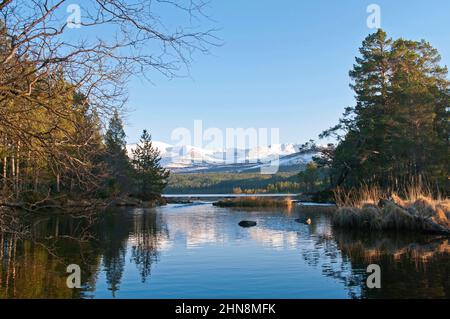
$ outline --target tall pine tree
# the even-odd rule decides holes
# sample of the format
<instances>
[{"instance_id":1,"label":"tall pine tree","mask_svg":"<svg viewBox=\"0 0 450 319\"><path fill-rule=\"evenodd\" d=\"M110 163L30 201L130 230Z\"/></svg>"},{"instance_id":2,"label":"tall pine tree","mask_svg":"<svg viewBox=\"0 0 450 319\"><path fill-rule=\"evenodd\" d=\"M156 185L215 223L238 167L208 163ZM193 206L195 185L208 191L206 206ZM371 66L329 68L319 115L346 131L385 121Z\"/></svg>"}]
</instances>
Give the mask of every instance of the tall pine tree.
<instances>
[{"instance_id":1,"label":"tall pine tree","mask_svg":"<svg viewBox=\"0 0 450 319\"><path fill-rule=\"evenodd\" d=\"M135 180L137 191L137 196L143 200L151 200L159 198L164 188L167 184L167 180L169 176L169 171L163 168L160 164L161 159L159 151L153 147L151 137L147 130L144 130L139 143L133 151L133 166L135 170Z\"/></svg>"},{"instance_id":2,"label":"tall pine tree","mask_svg":"<svg viewBox=\"0 0 450 319\"><path fill-rule=\"evenodd\" d=\"M129 191L132 185L132 172L130 163L126 148L126 135L124 131L123 124L117 111L115 111L109 122L109 126L106 132L105 137L106 155L105 162L106 162L110 172L110 177L108 180L107 185L108 195L115 196L123 195Z\"/></svg>"},{"instance_id":3,"label":"tall pine tree","mask_svg":"<svg viewBox=\"0 0 450 319\"><path fill-rule=\"evenodd\" d=\"M350 75L352 82L351 87L355 93L356 103L355 107L348 107L338 125L323 133L323 137L336 134L339 142L334 153L332 167L333 180L339 186L357 186L362 183L379 185L384 188L393 187L399 189L414 181L425 179L438 185L441 190L448 191L449 161L449 133L448 128L450 97L450 86L447 77L447 69L439 65L440 61L439 53L427 42L408 41L403 39L393 40L387 37L385 31L379 30L365 39Z\"/></svg>"}]
</instances>

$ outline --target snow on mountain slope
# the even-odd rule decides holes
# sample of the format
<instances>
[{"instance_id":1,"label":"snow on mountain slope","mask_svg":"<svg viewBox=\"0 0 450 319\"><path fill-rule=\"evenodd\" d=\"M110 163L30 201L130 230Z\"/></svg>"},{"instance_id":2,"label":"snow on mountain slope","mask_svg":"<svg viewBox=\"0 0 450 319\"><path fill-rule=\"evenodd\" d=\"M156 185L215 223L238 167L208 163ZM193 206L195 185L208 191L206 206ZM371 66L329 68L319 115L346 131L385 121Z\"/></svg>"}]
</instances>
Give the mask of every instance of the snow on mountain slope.
<instances>
[{"instance_id":1,"label":"snow on mountain slope","mask_svg":"<svg viewBox=\"0 0 450 319\"><path fill-rule=\"evenodd\" d=\"M205 149L189 145L181 146L176 146L161 142L154 141L153 146L159 150L161 154L161 165L175 172L214 171L245 171L258 169L272 160L278 160L279 166L296 166L305 164L309 162L314 154L310 153L307 154L299 153L299 146L294 144L276 144L269 146L252 148L247 150L237 149L230 149L222 151L211 149ZM127 146L128 155L131 156L132 150L136 147L136 143Z\"/></svg>"},{"instance_id":2,"label":"snow on mountain slope","mask_svg":"<svg viewBox=\"0 0 450 319\"><path fill-rule=\"evenodd\" d=\"M299 150L298 146L291 144L275 144L265 147L258 147L251 149L247 151L247 158L250 160L255 160L267 158L275 156L284 156L293 154L298 152Z\"/></svg>"}]
</instances>

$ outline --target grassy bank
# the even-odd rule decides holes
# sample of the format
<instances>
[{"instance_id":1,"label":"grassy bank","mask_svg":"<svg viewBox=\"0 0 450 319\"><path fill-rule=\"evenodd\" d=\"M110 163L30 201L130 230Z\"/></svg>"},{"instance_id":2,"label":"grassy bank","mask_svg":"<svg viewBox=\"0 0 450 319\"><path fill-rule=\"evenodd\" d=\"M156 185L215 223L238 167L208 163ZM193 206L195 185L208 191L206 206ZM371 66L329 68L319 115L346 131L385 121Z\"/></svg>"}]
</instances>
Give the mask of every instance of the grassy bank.
<instances>
[{"instance_id":1,"label":"grassy bank","mask_svg":"<svg viewBox=\"0 0 450 319\"><path fill-rule=\"evenodd\" d=\"M221 200L213 203L214 206L223 207L232 207L241 208L254 207L275 208L288 208L292 206L292 201L289 199L279 199L267 198L249 197L244 198L238 198Z\"/></svg>"},{"instance_id":2,"label":"grassy bank","mask_svg":"<svg viewBox=\"0 0 450 319\"><path fill-rule=\"evenodd\" d=\"M403 198L392 192L383 192L376 188L363 187L362 189L345 192L341 190L337 190L335 194L336 202L339 207L333 218L333 224L338 227L356 229L381 230L410 231L447 234L450 235L450 200L447 198L433 198L429 192L426 192L417 187L412 187L405 192Z\"/></svg>"}]
</instances>

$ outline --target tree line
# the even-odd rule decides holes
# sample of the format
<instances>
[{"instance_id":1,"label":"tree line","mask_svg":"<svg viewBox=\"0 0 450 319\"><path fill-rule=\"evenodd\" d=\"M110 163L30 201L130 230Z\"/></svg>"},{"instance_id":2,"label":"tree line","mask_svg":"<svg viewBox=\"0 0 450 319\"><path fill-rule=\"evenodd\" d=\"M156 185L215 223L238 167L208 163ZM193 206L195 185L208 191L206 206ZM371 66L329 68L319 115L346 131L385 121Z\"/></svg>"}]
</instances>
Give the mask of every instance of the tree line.
<instances>
[{"instance_id":1,"label":"tree line","mask_svg":"<svg viewBox=\"0 0 450 319\"><path fill-rule=\"evenodd\" d=\"M34 118L29 121L17 120L25 130L37 135L30 138L25 142L4 130L1 135L0 145L1 195L3 202L18 202L35 203L45 199L104 198L132 196L142 200L158 200L170 173L160 166L160 153L152 144L151 137L147 130L143 131L140 141L130 155L127 151L124 127L118 111L114 111L104 135L97 115L86 102L85 97L73 90L68 90L69 94L59 98L61 111L67 118L52 117L46 110L27 108L27 115ZM9 110L20 112L21 106L11 105ZM45 134L45 140L39 139L39 134Z\"/></svg>"},{"instance_id":2,"label":"tree line","mask_svg":"<svg viewBox=\"0 0 450 319\"><path fill-rule=\"evenodd\" d=\"M170 175L168 184L164 191L166 194L191 194L214 193L242 193L246 194L267 193L308 193L323 190L329 186L327 179L328 176L326 170L318 167L312 162L305 165L300 174L294 171L290 172L282 172L272 175L268 175L257 173L183 173L174 173Z\"/></svg>"},{"instance_id":3,"label":"tree line","mask_svg":"<svg viewBox=\"0 0 450 319\"><path fill-rule=\"evenodd\" d=\"M165 1L155 4L150 0L124 1L87 0L80 4L80 28L70 29L66 10L70 2L65 0L58 1L38 0L31 5L28 0L0 1L0 203L23 202L39 202L47 198L103 196L132 193L144 198L155 196L163 186L167 173L158 167L158 154L152 146L148 131L143 134L141 143L130 161L125 155L124 136L114 135L114 123L123 110L127 99L125 87L131 75L149 76L153 70L171 78L184 72L195 52L205 53L215 40L210 30L200 30L199 25L183 25L192 18L203 19L203 6L201 1ZM154 12L159 10L166 12L176 11L179 20L166 25Z\"/></svg>"},{"instance_id":4,"label":"tree line","mask_svg":"<svg viewBox=\"0 0 450 319\"><path fill-rule=\"evenodd\" d=\"M389 38L383 30L378 30L363 41L360 52L350 73L351 87L355 94L356 104L346 108L342 117L337 125L323 132L320 137L334 137L338 142L322 149L319 156L314 159L320 168L326 168L329 173L330 188L338 187L347 188L358 187L362 185L375 185L381 189L402 191L412 184L419 185L427 185L433 192L448 195L450 178L449 169L450 149L449 128L450 96L450 85L447 67L441 66L441 57L436 49L424 40L416 41Z\"/></svg>"},{"instance_id":5,"label":"tree line","mask_svg":"<svg viewBox=\"0 0 450 319\"><path fill-rule=\"evenodd\" d=\"M126 195L130 195L143 200L158 200L167 183L169 176L169 171L162 167L160 163L161 159L160 153L158 149L153 147L151 137L147 130L144 129L139 142L131 152L131 160L127 150L126 136L123 127L123 123L116 111L110 120L108 129L105 135L105 150L102 161L112 172L107 178L103 178L103 187L100 188L104 196L112 196L116 197Z\"/></svg>"}]
</instances>

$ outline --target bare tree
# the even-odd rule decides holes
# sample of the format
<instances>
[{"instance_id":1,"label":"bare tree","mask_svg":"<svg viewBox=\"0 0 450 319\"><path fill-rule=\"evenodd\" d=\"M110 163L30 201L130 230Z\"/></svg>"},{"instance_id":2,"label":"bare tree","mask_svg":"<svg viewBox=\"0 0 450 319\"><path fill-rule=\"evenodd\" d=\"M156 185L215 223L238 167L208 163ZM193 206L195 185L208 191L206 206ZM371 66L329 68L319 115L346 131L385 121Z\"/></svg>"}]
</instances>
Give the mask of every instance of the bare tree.
<instances>
[{"instance_id":1,"label":"bare tree","mask_svg":"<svg viewBox=\"0 0 450 319\"><path fill-rule=\"evenodd\" d=\"M3 99L10 95L31 95L34 87L40 78L62 71L69 82L89 97L90 103L102 108L109 106L117 107L123 96L124 81L131 75L138 74L148 77L148 70L155 70L167 76L179 75L181 69L188 66L195 51L207 53L209 48L217 42L212 29L198 30L198 22L207 16L203 13L206 3L201 0L156 0L137 0L133 1L115 0L83 0L83 6L69 5L67 0L14 0L0 3L1 15L5 29L4 36L6 43L0 58L1 68L17 68L17 63L9 63L13 60L20 62L24 58L32 64L33 68L22 67L21 72L5 72L21 78L7 76L1 79L0 86ZM171 20L181 22L173 24L163 23L163 15L170 16ZM28 76L30 80L18 90L17 82ZM72 8L74 13L67 14L67 10ZM183 26L184 21L189 25Z\"/></svg>"},{"instance_id":2,"label":"bare tree","mask_svg":"<svg viewBox=\"0 0 450 319\"><path fill-rule=\"evenodd\" d=\"M84 96L83 102L90 113L102 120L114 110L122 108L126 100L126 84L130 76L137 75L150 79L153 70L171 78L187 72L195 52L207 53L210 47L218 44L218 40L214 35L214 29L201 27L202 22L211 23L204 11L208 5L202 0L86 0L78 5L65 0L2 0L0 4L0 127L2 146L0 150L3 166L3 185L11 185L17 193L23 186L21 171L23 165L37 157L45 160L55 177L58 191L60 183L60 171L69 170L81 183L91 167L84 149L95 137L95 132L86 130L81 138L74 133L77 123L73 109L67 106L75 93ZM39 169L28 173L28 183L37 185L40 177Z\"/></svg>"}]
</instances>

